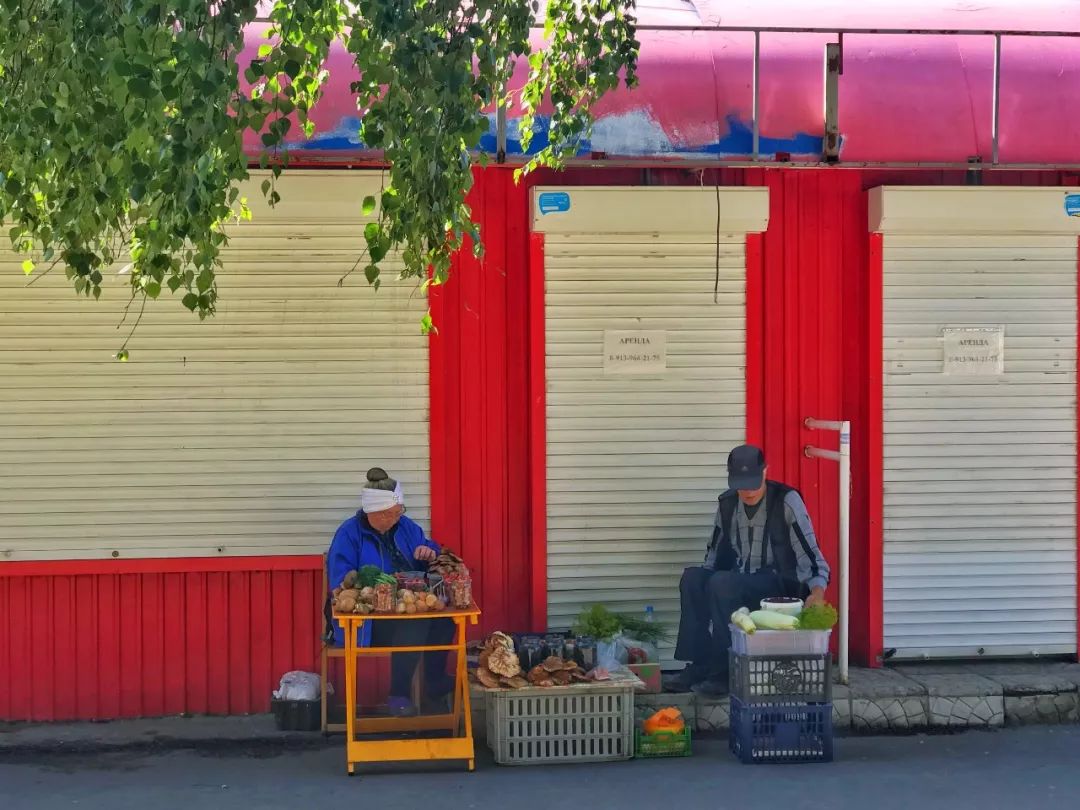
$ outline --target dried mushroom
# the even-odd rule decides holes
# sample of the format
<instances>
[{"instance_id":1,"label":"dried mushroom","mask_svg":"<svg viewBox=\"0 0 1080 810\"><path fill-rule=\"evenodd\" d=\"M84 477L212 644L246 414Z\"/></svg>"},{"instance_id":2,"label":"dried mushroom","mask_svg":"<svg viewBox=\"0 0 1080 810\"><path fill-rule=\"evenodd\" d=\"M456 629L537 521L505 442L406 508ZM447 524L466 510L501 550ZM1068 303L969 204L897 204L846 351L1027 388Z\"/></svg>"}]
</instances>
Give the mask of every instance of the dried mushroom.
<instances>
[{"instance_id":1,"label":"dried mushroom","mask_svg":"<svg viewBox=\"0 0 1080 810\"><path fill-rule=\"evenodd\" d=\"M478 680L486 687L494 689L500 687L500 682L498 678L486 669L478 669L476 672Z\"/></svg>"},{"instance_id":2,"label":"dried mushroom","mask_svg":"<svg viewBox=\"0 0 1080 810\"><path fill-rule=\"evenodd\" d=\"M570 684L572 679L570 673L565 671L560 671L552 674L552 679L556 684L565 686Z\"/></svg>"},{"instance_id":3,"label":"dried mushroom","mask_svg":"<svg viewBox=\"0 0 1080 810\"><path fill-rule=\"evenodd\" d=\"M517 689L526 688L530 683L524 678L519 676L517 676L508 679L507 682L510 688Z\"/></svg>"},{"instance_id":4,"label":"dried mushroom","mask_svg":"<svg viewBox=\"0 0 1080 810\"><path fill-rule=\"evenodd\" d=\"M496 674L507 677L512 677L518 675L521 671L519 659L514 653L504 648L499 648L490 654L487 667L490 671Z\"/></svg>"},{"instance_id":5,"label":"dried mushroom","mask_svg":"<svg viewBox=\"0 0 1080 810\"><path fill-rule=\"evenodd\" d=\"M512 638L508 634L497 631L490 635L484 647L490 650L494 650L500 647L512 652L516 649Z\"/></svg>"},{"instance_id":6,"label":"dried mushroom","mask_svg":"<svg viewBox=\"0 0 1080 810\"><path fill-rule=\"evenodd\" d=\"M564 663L562 659L556 656L550 656L541 663L542 668L549 673L553 673L563 670L564 667Z\"/></svg>"}]
</instances>

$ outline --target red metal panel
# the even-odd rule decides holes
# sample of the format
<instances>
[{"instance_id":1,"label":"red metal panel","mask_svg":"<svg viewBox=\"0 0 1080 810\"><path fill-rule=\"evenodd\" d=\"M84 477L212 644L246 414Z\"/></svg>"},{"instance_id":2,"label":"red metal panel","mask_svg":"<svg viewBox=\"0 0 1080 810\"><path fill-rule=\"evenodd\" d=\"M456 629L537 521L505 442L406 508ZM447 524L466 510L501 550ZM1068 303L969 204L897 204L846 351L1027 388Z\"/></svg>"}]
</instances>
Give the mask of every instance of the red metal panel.
<instances>
[{"instance_id":1,"label":"red metal panel","mask_svg":"<svg viewBox=\"0 0 1080 810\"><path fill-rule=\"evenodd\" d=\"M38 721L87 720L186 713L239 713L268 711L270 693L283 672L293 669L316 671L323 590L321 567L307 565L295 571L278 570L275 558L246 558L247 571L177 571L177 561L159 561L170 573L101 574L99 563L69 561L64 575L23 575L0 578L0 720ZM92 572L78 573L81 564Z\"/></svg>"},{"instance_id":2,"label":"red metal panel","mask_svg":"<svg viewBox=\"0 0 1080 810\"><path fill-rule=\"evenodd\" d=\"M182 573L161 574L164 592L164 615L161 623L162 635L159 643L164 654L164 674L162 679L163 713L167 715L180 714L186 710L185 691L188 652L186 646L185 619L187 615L187 582L194 578Z\"/></svg>"},{"instance_id":3,"label":"red metal panel","mask_svg":"<svg viewBox=\"0 0 1080 810\"><path fill-rule=\"evenodd\" d=\"M1076 629L1077 635L1077 656L1080 660L1080 530L1077 531L1077 625ZM1077 525L1080 529L1080 445L1078 445L1077 479L1078 499L1078 510ZM1078 277L1078 296L1080 296L1080 239L1078 239L1077 267ZM1078 425L1077 429L1080 436L1080 407L1077 412ZM1080 335L1080 306L1078 306L1078 335ZM1080 379L1078 379L1078 401L1080 401Z\"/></svg>"},{"instance_id":4,"label":"red metal panel","mask_svg":"<svg viewBox=\"0 0 1080 810\"><path fill-rule=\"evenodd\" d=\"M868 485L866 491L867 516L864 577L866 585L867 632L866 636L868 663L876 664L883 647L883 374L883 239L881 234L871 234L866 306L867 315L866 332L867 359L866 376L867 405L866 409L867 463L865 474Z\"/></svg>"},{"instance_id":5,"label":"red metal panel","mask_svg":"<svg viewBox=\"0 0 1080 810\"><path fill-rule=\"evenodd\" d=\"M18 715L28 719L30 712L30 681L28 667L30 660L28 622L28 601L27 594L30 583L29 578L20 580L11 580L6 583L7 600L5 604L4 632L7 638L6 649L10 676L5 678L8 697L7 716L14 717Z\"/></svg>"},{"instance_id":6,"label":"red metal panel","mask_svg":"<svg viewBox=\"0 0 1080 810\"><path fill-rule=\"evenodd\" d=\"M546 404L544 238L543 234L531 234L530 242L529 289L530 293L529 308L527 312L530 344L529 381L530 405L530 433L531 443L529 456L531 481L531 563L532 576L531 599L531 620L534 630L546 630L547 618L546 488Z\"/></svg>"},{"instance_id":7,"label":"red metal panel","mask_svg":"<svg viewBox=\"0 0 1080 810\"><path fill-rule=\"evenodd\" d=\"M512 175L508 171L504 174L508 192L506 211L520 214L508 216L506 280L507 305L505 366L507 378L506 392L507 434L506 456L507 466L507 563L509 571L508 592L515 595L528 594L533 580L529 555L531 510L529 496L529 334L525 315L528 311L530 262L528 224L528 182L514 183ZM531 614L531 603L526 609L519 606L524 600L518 598L518 605L510 607L510 617L523 627L536 625L536 620Z\"/></svg>"},{"instance_id":8,"label":"red metal panel","mask_svg":"<svg viewBox=\"0 0 1080 810\"><path fill-rule=\"evenodd\" d=\"M764 350L765 317L763 259L763 234L748 234L746 241L746 442L761 446L764 440Z\"/></svg>"},{"instance_id":9,"label":"red metal panel","mask_svg":"<svg viewBox=\"0 0 1080 810\"><path fill-rule=\"evenodd\" d=\"M525 275L528 265L526 184L515 185L512 170L495 167L475 173L477 181L468 198L482 230L487 251L479 262L466 251L455 258L450 284L432 291L432 309L438 332L431 340L431 399L432 535L437 541L460 550L474 569L484 615L481 630L525 628L529 623L529 605L518 597L529 585L527 396L524 384L530 349L524 326L528 302Z\"/></svg>"}]
</instances>

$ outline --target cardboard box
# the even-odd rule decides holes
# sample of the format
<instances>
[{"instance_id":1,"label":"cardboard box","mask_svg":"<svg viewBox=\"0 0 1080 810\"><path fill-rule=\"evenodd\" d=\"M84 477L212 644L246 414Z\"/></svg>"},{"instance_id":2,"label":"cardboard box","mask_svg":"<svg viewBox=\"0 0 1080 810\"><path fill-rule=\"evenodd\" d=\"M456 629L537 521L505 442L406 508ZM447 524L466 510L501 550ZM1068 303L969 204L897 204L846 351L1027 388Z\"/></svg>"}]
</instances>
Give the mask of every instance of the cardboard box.
<instances>
[{"instance_id":1,"label":"cardboard box","mask_svg":"<svg viewBox=\"0 0 1080 810\"><path fill-rule=\"evenodd\" d=\"M627 666L641 681L645 683L645 688L638 691L651 694L662 692L661 668L659 663L647 663L645 664L632 664Z\"/></svg>"}]
</instances>

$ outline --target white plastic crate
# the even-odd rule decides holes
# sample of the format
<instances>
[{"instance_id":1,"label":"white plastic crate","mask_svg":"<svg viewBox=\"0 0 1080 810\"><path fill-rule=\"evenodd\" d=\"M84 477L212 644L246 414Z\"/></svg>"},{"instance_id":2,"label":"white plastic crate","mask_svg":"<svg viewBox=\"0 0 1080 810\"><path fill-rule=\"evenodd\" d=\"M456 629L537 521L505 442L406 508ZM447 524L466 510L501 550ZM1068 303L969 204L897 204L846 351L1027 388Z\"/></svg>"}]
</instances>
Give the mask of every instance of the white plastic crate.
<instances>
[{"instance_id":1,"label":"white plastic crate","mask_svg":"<svg viewBox=\"0 0 1080 810\"><path fill-rule=\"evenodd\" d=\"M732 651L739 655L754 656L783 655L823 655L828 653L831 630L765 630L759 629L751 635L731 624Z\"/></svg>"},{"instance_id":2,"label":"white plastic crate","mask_svg":"<svg viewBox=\"0 0 1080 810\"><path fill-rule=\"evenodd\" d=\"M490 690L486 691L487 741L499 765L523 765L614 761L631 759L633 754L634 712L634 683L509 690Z\"/></svg>"}]
</instances>

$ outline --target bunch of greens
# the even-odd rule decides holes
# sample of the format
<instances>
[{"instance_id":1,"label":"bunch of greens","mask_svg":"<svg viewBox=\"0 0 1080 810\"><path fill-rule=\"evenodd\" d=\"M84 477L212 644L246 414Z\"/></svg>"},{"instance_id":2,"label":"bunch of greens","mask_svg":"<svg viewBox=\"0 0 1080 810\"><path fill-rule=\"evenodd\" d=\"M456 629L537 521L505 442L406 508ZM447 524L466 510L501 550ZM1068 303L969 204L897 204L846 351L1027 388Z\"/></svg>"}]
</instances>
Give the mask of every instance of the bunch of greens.
<instances>
[{"instance_id":1,"label":"bunch of greens","mask_svg":"<svg viewBox=\"0 0 1080 810\"><path fill-rule=\"evenodd\" d=\"M668 631L663 625L637 617L614 613L602 605L597 604L585 609L578 617L573 627L573 632L577 635L590 636L598 640L609 640L620 633L639 641L657 643L667 639Z\"/></svg>"},{"instance_id":2,"label":"bunch of greens","mask_svg":"<svg viewBox=\"0 0 1080 810\"><path fill-rule=\"evenodd\" d=\"M381 583L390 584L396 584L396 579L393 577L384 573L378 566L368 565L361 568L358 573L358 579L359 587L373 587Z\"/></svg>"},{"instance_id":3,"label":"bunch of greens","mask_svg":"<svg viewBox=\"0 0 1080 810\"><path fill-rule=\"evenodd\" d=\"M798 618L800 630L828 630L834 627L838 620L838 615L836 610L831 604L826 603L804 608Z\"/></svg>"}]
</instances>

